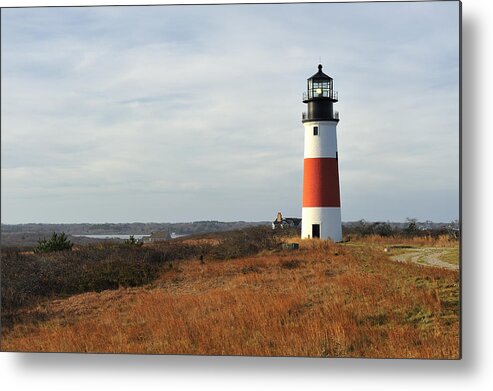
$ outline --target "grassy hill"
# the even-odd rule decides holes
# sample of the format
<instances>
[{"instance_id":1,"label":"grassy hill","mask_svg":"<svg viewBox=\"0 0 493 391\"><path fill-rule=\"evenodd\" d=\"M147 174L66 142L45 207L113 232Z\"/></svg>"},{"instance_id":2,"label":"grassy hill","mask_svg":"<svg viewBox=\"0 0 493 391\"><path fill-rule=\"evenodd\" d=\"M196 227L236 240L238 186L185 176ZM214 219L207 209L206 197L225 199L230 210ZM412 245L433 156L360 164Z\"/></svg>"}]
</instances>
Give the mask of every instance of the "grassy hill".
<instances>
[{"instance_id":1,"label":"grassy hill","mask_svg":"<svg viewBox=\"0 0 493 391\"><path fill-rule=\"evenodd\" d=\"M2 282L10 281L5 290L2 286L2 319L3 323L1 349L9 351L54 351L281 356L439 358L455 359L459 357L459 275L457 268L446 269L395 258L408 251L450 249L444 262L457 262L450 254L456 251L459 244L444 237L428 238L381 237L374 235L337 244L326 241L301 241L294 231L274 232L264 226L236 231L198 236L133 248L120 245L82 246L75 251L44 255L22 254L10 248L2 258ZM282 249L282 242L300 242L300 250ZM27 279L35 289L28 290L21 282Z\"/></svg>"}]
</instances>

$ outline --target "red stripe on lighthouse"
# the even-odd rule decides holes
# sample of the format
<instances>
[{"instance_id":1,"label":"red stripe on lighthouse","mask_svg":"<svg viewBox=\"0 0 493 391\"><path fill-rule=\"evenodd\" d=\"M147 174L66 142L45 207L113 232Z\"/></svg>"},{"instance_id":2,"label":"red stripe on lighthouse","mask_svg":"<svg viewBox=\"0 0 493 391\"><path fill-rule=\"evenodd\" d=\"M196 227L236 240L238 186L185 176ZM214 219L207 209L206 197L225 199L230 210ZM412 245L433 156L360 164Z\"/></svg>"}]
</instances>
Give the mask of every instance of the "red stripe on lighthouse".
<instances>
[{"instance_id":1,"label":"red stripe on lighthouse","mask_svg":"<svg viewBox=\"0 0 493 391\"><path fill-rule=\"evenodd\" d=\"M340 207L340 196L338 170L338 160L335 158L304 158L304 165L303 194L303 207Z\"/></svg>"}]
</instances>

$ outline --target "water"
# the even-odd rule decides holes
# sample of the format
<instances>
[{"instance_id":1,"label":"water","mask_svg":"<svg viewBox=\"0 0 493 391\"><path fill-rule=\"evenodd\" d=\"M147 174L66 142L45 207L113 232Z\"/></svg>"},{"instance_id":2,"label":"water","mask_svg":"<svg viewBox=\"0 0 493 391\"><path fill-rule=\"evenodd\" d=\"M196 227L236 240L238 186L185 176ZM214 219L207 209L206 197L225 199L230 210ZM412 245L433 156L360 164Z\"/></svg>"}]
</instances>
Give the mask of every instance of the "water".
<instances>
[{"instance_id":1,"label":"water","mask_svg":"<svg viewBox=\"0 0 493 391\"><path fill-rule=\"evenodd\" d=\"M152 235L148 234L132 234L134 235L128 234L80 234L78 235L72 235L70 236L78 237L82 237L98 239L120 239L125 240L130 239L130 236L133 236L136 240L140 240L144 238L145 237L149 237ZM171 233L171 237L172 239L180 237L187 236L186 235Z\"/></svg>"},{"instance_id":2,"label":"water","mask_svg":"<svg viewBox=\"0 0 493 391\"><path fill-rule=\"evenodd\" d=\"M136 239L141 239L145 237L149 237L151 235L142 235L136 234L132 235L118 234L80 234L78 235L73 235L71 236L78 237L83 237L99 239L120 239L124 240L129 239L131 235L132 236Z\"/></svg>"}]
</instances>

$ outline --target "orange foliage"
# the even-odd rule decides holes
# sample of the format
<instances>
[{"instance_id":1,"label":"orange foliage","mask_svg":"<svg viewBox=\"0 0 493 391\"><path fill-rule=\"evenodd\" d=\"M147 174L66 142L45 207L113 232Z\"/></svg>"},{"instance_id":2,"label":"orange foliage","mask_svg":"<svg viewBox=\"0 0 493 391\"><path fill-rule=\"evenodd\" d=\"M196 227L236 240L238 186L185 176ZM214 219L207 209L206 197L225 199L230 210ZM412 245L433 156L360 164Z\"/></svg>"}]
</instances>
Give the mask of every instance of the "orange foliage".
<instances>
[{"instance_id":1,"label":"orange foliage","mask_svg":"<svg viewBox=\"0 0 493 391\"><path fill-rule=\"evenodd\" d=\"M301 241L301 250L272 252L237 260L201 262L197 260L182 261L163 269L157 281L148 286L85 294L51 301L24 311L24 321L3 333L2 350L15 351L113 352L134 353L283 356L382 357L409 358L442 358L455 359L459 358L458 272L391 261L382 251L370 246L351 246L323 241ZM379 243L376 238L368 238L369 243ZM36 323L28 319L44 319Z\"/></svg>"},{"instance_id":2,"label":"orange foliage","mask_svg":"<svg viewBox=\"0 0 493 391\"><path fill-rule=\"evenodd\" d=\"M399 244L404 244L410 246L424 246L447 247L457 247L459 244L458 240L450 239L448 235L441 235L437 237L427 236L401 237L402 236L391 237L393 236L386 237L378 235L370 235L355 239L354 241L359 243L374 244L388 244L392 245Z\"/></svg>"}]
</instances>

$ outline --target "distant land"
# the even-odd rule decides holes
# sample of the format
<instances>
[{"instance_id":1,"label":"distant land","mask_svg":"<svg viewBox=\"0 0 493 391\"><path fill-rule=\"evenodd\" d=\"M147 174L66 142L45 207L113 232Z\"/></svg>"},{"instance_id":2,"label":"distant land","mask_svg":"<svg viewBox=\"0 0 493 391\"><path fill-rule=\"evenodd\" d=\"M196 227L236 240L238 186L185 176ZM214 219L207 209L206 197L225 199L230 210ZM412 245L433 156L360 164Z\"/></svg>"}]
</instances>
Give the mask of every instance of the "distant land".
<instances>
[{"instance_id":1,"label":"distant land","mask_svg":"<svg viewBox=\"0 0 493 391\"><path fill-rule=\"evenodd\" d=\"M227 231L255 226L262 226L271 225L271 221L260 221L252 222L240 221L224 222L211 220L209 221L200 221L173 223L142 223L138 222L132 223L81 223L59 224L32 223L22 224L1 224L1 238L0 242L2 246L32 246L37 244L38 240L49 237L54 232L65 232L74 244L86 244L98 242L106 239L100 239L76 236L73 235L150 235L157 232L168 232L180 236ZM419 227L435 229L451 225L451 223L439 223L428 221L417 223ZM385 222L394 228L405 228L410 222ZM360 223L364 220L353 222L343 222L343 226L350 227ZM369 225L374 222L364 222Z\"/></svg>"},{"instance_id":2,"label":"distant land","mask_svg":"<svg viewBox=\"0 0 493 391\"><path fill-rule=\"evenodd\" d=\"M29 223L27 224L1 224L1 245L23 245L27 246L37 244L38 240L49 236L54 232L65 232L73 243L82 244L97 242L106 239L98 239L74 236L72 235L150 235L157 232L169 232L178 235L188 235L226 231L261 225L271 225L269 221L251 222L240 221L230 222L208 221L196 221L192 222L172 223L102 223L95 224L87 223L59 224Z\"/></svg>"}]
</instances>

